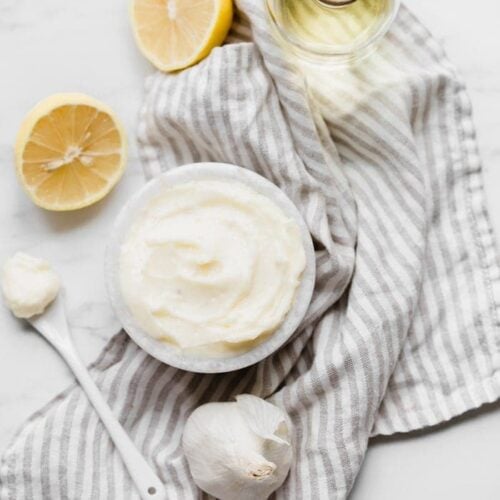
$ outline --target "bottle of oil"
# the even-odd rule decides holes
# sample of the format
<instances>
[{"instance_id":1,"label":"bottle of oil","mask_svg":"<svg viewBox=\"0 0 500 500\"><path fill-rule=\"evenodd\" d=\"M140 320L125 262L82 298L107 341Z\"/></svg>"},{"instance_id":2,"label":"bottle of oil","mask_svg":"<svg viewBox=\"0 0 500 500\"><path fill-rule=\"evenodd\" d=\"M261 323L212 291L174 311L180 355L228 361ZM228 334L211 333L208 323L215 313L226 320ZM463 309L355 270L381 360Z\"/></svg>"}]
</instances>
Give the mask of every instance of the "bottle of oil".
<instances>
[{"instance_id":1,"label":"bottle of oil","mask_svg":"<svg viewBox=\"0 0 500 500\"><path fill-rule=\"evenodd\" d=\"M395 17L399 6L399 0L267 0L268 8L272 21L282 38L291 46L294 51L307 60L324 63L329 62L336 64L341 64L363 57L372 50L376 42L386 33Z\"/></svg>"}]
</instances>

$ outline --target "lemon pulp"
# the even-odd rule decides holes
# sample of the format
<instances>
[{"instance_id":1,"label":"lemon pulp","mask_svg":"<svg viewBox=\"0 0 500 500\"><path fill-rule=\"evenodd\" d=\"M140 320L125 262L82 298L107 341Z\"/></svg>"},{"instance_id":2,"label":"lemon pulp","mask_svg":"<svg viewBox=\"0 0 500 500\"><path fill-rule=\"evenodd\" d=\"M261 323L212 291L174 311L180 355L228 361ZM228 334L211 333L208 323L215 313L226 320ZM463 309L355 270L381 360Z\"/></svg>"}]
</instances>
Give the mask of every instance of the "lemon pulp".
<instances>
[{"instance_id":1,"label":"lemon pulp","mask_svg":"<svg viewBox=\"0 0 500 500\"><path fill-rule=\"evenodd\" d=\"M46 209L62 211L82 208L100 200L112 189L122 175L126 159L126 138L122 127L110 108L97 100L82 94L57 94L42 101L29 113L20 129L16 144L16 162L18 175L26 191L36 204Z\"/></svg>"},{"instance_id":2,"label":"lemon pulp","mask_svg":"<svg viewBox=\"0 0 500 500\"><path fill-rule=\"evenodd\" d=\"M134 33L138 46L147 59L159 69L165 71L172 71L181 69L196 63L208 55L212 49L223 42L230 28L233 15L232 0L133 0L131 11L131 18Z\"/></svg>"}]
</instances>

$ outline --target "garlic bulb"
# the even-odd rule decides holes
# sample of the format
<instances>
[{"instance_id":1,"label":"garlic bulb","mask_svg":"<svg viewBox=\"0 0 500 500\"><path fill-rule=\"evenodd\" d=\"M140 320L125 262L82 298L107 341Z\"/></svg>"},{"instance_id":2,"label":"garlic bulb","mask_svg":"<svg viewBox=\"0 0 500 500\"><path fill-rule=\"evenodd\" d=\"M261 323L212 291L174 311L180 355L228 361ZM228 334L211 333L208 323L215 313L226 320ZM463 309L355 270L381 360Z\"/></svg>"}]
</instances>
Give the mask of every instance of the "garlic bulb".
<instances>
[{"instance_id":1,"label":"garlic bulb","mask_svg":"<svg viewBox=\"0 0 500 500\"><path fill-rule=\"evenodd\" d=\"M208 403L198 408L191 414L186 423L183 436L183 448L194 480L198 487L221 500L264 500L283 483L290 469L292 458L292 429L290 420L283 410L253 395L238 395L235 402L221 403Z\"/></svg>"}]
</instances>

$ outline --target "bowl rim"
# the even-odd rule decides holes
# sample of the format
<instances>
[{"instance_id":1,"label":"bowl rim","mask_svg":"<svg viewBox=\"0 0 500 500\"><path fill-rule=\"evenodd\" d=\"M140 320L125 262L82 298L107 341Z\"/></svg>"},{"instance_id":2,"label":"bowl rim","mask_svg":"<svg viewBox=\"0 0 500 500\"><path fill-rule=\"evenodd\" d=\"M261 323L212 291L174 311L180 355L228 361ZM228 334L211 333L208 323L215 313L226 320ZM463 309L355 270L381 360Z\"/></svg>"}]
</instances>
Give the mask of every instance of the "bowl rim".
<instances>
[{"instance_id":1,"label":"bowl rim","mask_svg":"<svg viewBox=\"0 0 500 500\"><path fill-rule=\"evenodd\" d=\"M316 273L314 248L311 235L303 218L296 206L280 188L262 176L248 169L231 164L203 162L184 165L165 172L149 181L130 198L120 211L114 222L106 248L105 263L105 280L109 298L120 323L133 341L149 354L164 363L183 370L200 373L221 373L233 371L248 367L261 361L282 347L294 334L307 312L313 293ZM136 321L125 301L121 291L119 272L119 265L121 245L140 209L167 187L197 180L226 180L246 185L271 200L298 224L306 257L306 264L290 310L279 327L264 340L252 349L231 357L198 357L182 354L178 348L156 339L145 332Z\"/></svg>"}]
</instances>

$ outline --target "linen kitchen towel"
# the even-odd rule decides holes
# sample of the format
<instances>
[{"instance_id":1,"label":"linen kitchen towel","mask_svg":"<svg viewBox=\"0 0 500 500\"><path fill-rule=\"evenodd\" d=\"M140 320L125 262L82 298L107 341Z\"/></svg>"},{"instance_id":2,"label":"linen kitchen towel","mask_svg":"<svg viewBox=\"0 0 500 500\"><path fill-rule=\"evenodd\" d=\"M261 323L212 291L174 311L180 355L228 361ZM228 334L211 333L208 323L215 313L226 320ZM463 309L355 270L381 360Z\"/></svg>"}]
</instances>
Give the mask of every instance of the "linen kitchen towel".
<instances>
[{"instance_id":1,"label":"linen kitchen towel","mask_svg":"<svg viewBox=\"0 0 500 500\"><path fill-rule=\"evenodd\" d=\"M404 7L378 51L352 71L334 72L295 67L271 33L263 0L239 0L239 13L228 44L194 67L172 75L157 73L148 79L146 97L140 116L139 141L141 155L148 178L185 163L204 161L229 162L255 170L279 185L299 207L314 238L317 261L317 285L308 315L288 346L256 366L227 375L194 375L163 365L143 352L122 332L112 339L92 369L93 376L129 434L168 487L168 499L193 499L201 496L192 481L180 445L183 424L192 409L209 400L227 400L244 391L257 394L286 409L295 424L295 462L284 486L274 496L279 499L344 499L348 494L360 468L370 435L404 432L441 422L500 397L499 263L486 210L470 105L462 83L437 42ZM0 471L1 499L111 499L138 498L100 422L79 387L73 386L29 419L5 453Z\"/></svg>"}]
</instances>

